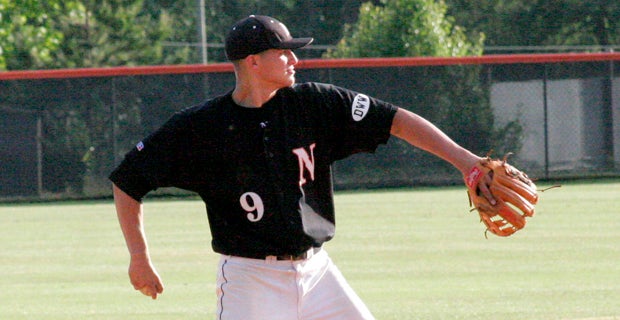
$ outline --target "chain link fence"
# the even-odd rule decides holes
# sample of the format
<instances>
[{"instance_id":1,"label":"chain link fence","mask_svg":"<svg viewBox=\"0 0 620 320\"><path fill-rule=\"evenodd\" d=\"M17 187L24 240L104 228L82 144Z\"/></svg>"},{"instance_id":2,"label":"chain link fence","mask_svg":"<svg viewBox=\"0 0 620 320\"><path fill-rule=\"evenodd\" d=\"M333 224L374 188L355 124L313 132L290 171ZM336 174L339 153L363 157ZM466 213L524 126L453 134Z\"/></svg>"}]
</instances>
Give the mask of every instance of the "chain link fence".
<instances>
[{"instance_id":1,"label":"chain link fence","mask_svg":"<svg viewBox=\"0 0 620 320\"><path fill-rule=\"evenodd\" d=\"M424 59L303 60L298 69L298 82L313 81L330 83L365 93L411 110L429 119L460 144L481 155L493 150L496 157L514 151L511 161L535 178L548 179L614 177L620 174L620 85L619 54L599 55L512 55L469 58ZM192 66L0 73L0 199L15 200L109 197L112 191L107 176L134 144L162 124L175 112L231 90L234 86L234 75L229 65ZM457 171L441 160L394 138L375 154L353 156L334 165L335 185L337 189L457 184L461 178ZM160 193L178 193L178 190L165 190Z\"/></svg>"}]
</instances>

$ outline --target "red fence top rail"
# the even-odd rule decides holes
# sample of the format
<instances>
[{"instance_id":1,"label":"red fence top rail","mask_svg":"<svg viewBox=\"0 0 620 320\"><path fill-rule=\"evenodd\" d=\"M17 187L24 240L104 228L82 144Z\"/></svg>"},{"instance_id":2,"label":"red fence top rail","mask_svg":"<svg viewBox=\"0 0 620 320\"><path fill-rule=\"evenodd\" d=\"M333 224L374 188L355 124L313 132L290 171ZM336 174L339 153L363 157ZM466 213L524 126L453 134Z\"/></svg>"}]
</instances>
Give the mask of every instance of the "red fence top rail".
<instances>
[{"instance_id":1,"label":"red fence top rail","mask_svg":"<svg viewBox=\"0 0 620 320\"><path fill-rule=\"evenodd\" d=\"M620 53L578 53L556 54L526 54L504 55L489 55L465 57L415 57L381 58L329 59L315 59L301 60L297 67L301 69L332 68L354 68L387 67L428 66L487 64L521 64L544 63L581 62L612 61L620 61ZM15 80L38 79L94 77L131 76L165 74L221 73L234 71L231 63L218 63L217 64L149 66L97 68L65 69L35 70L14 71L0 72L0 80Z\"/></svg>"},{"instance_id":2,"label":"red fence top rail","mask_svg":"<svg viewBox=\"0 0 620 320\"><path fill-rule=\"evenodd\" d=\"M605 61L620 60L620 53L591 53L587 54L581 53L567 54L525 54L503 55L491 55L460 57L411 57L389 58L369 58L316 60L302 60L300 63L300 68L330 68L379 67L418 66L429 66L485 64L508 64L549 63L572 62Z\"/></svg>"}]
</instances>

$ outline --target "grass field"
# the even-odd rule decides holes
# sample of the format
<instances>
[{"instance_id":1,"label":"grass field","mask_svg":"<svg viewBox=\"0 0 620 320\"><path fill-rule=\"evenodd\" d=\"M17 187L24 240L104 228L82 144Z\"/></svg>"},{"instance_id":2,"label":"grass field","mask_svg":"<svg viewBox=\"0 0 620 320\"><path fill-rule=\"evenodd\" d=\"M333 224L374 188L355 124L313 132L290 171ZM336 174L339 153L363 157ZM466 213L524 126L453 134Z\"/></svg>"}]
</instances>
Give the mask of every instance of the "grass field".
<instances>
[{"instance_id":1,"label":"grass field","mask_svg":"<svg viewBox=\"0 0 620 320\"><path fill-rule=\"evenodd\" d=\"M620 182L569 183L560 188L543 193L535 218L531 218L526 228L509 238L485 237L476 213L469 213L465 191L461 188L441 188L341 193L336 194L338 225L336 238L326 245L330 255L378 319L455 319L620 320ZM111 201L14 205L0 205L0 319L213 319L215 304L214 280L217 257L210 249L208 228L203 203L194 200L172 201L152 201L146 201L146 227L154 262L166 286L164 294L154 301L133 290L128 281L127 268L128 256Z\"/></svg>"}]
</instances>

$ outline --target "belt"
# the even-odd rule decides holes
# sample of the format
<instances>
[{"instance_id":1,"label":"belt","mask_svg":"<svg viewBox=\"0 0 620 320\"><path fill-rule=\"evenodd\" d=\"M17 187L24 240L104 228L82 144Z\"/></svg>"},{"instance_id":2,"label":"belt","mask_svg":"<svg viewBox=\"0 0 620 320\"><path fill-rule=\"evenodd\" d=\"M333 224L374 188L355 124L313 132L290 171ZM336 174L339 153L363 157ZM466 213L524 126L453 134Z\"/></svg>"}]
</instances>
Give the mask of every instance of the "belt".
<instances>
[{"instance_id":1,"label":"belt","mask_svg":"<svg viewBox=\"0 0 620 320\"><path fill-rule=\"evenodd\" d=\"M297 261L309 259L311 257L320 250L320 247L314 247L297 255L285 255L267 256L266 259L268 260L289 261Z\"/></svg>"}]
</instances>

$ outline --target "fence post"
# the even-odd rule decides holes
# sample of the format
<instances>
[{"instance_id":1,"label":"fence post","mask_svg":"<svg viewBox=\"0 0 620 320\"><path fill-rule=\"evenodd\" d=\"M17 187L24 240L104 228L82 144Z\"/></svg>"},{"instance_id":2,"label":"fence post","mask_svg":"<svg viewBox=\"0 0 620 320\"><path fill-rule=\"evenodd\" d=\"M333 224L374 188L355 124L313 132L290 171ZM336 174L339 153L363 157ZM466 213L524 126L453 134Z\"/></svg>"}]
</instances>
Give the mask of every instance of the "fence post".
<instances>
[{"instance_id":1,"label":"fence post","mask_svg":"<svg viewBox=\"0 0 620 320\"><path fill-rule=\"evenodd\" d=\"M547 88L548 84L548 64L544 64L543 81L543 105L544 141L544 175L547 180L549 177L549 142L548 119L548 92Z\"/></svg>"},{"instance_id":2,"label":"fence post","mask_svg":"<svg viewBox=\"0 0 620 320\"><path fill-rule=\"evenodd\" d=\"M118 136L118 130L119 130L117 122L118 118L117 111L117 97L116 80L116 76L111 79L111 110L112 140L113 166L115 166L119 163L118 146L117 138Z\"/></svg>"},{"instance_id":3,"label":"fence post","mask_svg":"<svg viewBox=\"0 0 620 320\"><path fill-rule=\"evenodd\" d=\"M42 144L43 138L42 121L42 117L40 111L37 115L36 132L36 144L37 166L37 194L39 198L43 198L43 149Z\"/></svg>"},{"instance_id":4,"label":"fence post","mask_svg":"<svg viewBox=\"0 0 620 320\"><path fill-rule=\"evenodd\" d=\"M614 114L613 107L614 109L613 92L614 70L614 61L609 61L607 77L603 78L602 91L603 124L604 136L604 149L606 153L605 166L613 170L615 167L614 132Z\"/></svg>"}]
</instances>

